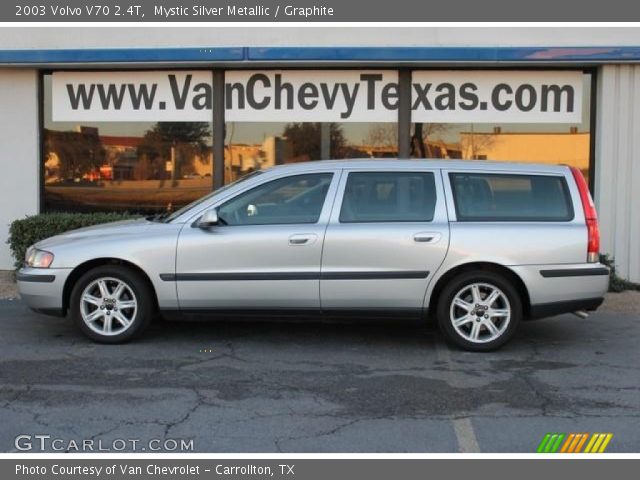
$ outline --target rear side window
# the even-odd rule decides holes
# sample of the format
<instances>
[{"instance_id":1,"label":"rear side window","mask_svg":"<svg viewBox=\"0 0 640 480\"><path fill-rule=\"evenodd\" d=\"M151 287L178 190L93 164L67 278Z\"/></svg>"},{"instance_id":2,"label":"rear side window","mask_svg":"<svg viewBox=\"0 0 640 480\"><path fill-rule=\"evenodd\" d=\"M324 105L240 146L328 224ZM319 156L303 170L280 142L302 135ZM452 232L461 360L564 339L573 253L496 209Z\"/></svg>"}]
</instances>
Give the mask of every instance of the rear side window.
<instances>
[{"instance_id":1,"label":"rear side window","mask_svg":"<svg viewBox=\"0 0 640 480\"><path fill-rule=\"evenodd\" d=\"M571 221L574 216L570 195L564 177L558 176L507 174L462 173L449 173L458 221Z\"/></svg>"},{"instance_id":2,"label":"rear side window","mask_svg":"<svg viewBox=\"0 0 640 480\"><path fill-rule=\"evenodd\" d=\"M341 223L392 222L429 222L433 220L436 201L434 174L430 172L358 172L349 174L346 186L339 218Z\"/></svg>"}]
</instances>

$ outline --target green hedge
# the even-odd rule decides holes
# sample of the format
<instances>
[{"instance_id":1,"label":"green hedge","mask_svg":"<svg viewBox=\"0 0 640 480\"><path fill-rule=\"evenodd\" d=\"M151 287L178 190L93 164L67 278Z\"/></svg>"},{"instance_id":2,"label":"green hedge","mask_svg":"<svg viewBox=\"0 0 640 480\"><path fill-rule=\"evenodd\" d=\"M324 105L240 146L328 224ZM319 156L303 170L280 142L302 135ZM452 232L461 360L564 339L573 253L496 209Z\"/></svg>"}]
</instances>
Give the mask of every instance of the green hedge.
<instances>
[{"instance_id":1,"label":"green hedge","mask_svg":"<svg viewBox=\"0 0 640 480\"><path fill-rule=\"evenodd\" d=\"M609 280L609 292L621 292L627 290L633 290L640 291L640 284L632 282L618 276L616 272L615 260L607 255L600 255L600 262L608 266L611 270Z\"/></svg>"},{"instance_id":2,"label":"green hedge","mask_svg":"<svg viewBox=\"0 0 640 480\"><path fill-rule=\"evenodd\" d=\"M135 218L139 216L126 213L52 213L31 216L13 221L10 226L8 243L15 260L15 268L21 268L26 250L35 243L46 238L72 230L93 225Z\"/></svg>"}]
</instances>

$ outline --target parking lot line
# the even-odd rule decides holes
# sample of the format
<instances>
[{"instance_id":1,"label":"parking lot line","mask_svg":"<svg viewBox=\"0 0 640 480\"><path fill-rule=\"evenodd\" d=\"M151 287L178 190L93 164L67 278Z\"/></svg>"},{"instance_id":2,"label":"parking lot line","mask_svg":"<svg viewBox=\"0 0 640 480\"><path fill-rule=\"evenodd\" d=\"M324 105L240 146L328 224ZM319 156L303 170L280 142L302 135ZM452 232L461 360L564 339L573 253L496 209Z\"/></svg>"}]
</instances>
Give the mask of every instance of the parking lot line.
<instances>
[{"instance_id":1,"label":"parking lot line","mask_svg":"<svg viewBox=\"0 0 640 480\"><path fill-rule=\"evenodd\" d=\"M480 452L480 448L470 417L462 417L452 418L453 425L457 440L460 453L475 453ZM438 337L434 337L435 341L436 355L439 361L443 363L445 367L445 379L450 386L457 387L461 386L456 377L456 373L452 370L452 359L448 345L444 345Z\"/></svg>"}]
</instances>

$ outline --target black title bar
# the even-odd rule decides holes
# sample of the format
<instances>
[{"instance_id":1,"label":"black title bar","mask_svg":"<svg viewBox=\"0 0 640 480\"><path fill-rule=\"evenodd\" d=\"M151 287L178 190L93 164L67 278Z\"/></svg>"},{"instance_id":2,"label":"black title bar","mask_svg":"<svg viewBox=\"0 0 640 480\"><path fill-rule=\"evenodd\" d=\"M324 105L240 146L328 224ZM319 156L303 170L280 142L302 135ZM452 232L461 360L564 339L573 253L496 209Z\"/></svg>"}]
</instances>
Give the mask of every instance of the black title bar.
<instances>
[{"instance_id":1,"label":"black title bar","mask_svg":"<svg viewBox=\"0 0 640 480\"><path fill-rule=\"evenodd\" d=\"M227 1L195 0L104 0L93 2L82 0L17 0L0 3L0 22L175 22L403 22L631 22L640 20L640 3L624 0L610 0L606 2L593 0L574 1L540 0L450 0L446 1L422 0L259 0L252 1L232 0Z\"/></svg>"}]
</instances>

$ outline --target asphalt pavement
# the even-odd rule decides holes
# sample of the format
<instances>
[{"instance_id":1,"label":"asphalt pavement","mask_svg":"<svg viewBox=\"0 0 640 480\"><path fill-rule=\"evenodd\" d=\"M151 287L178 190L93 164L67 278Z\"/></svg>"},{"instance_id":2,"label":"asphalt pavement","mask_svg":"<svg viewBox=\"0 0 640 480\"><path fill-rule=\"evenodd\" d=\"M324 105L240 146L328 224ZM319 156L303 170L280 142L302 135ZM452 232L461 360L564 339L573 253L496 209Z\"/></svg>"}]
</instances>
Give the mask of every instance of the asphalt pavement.
<instances>
[{"instance_id":1,"label":"asphalt pavement","mask_svg":"<svg viewBox=\"0 0 640 480\"><path fill-rule=\"evenodd\" d=\"M639 452L640 441L640 315L598 312L585 320L569 315L524 323L511 343L498 352L483 354L462 352L446 345L436 329L396 322L345 324L237 322L186 323L158 321L135 343L113 346L97 345L82 337L68 320L32 314L19 300L1 300L0 305L0 451L47 450L60 449L74 451L74 446L90 439L94 449L147 451L152 447L170 450L183 439L188 448L201 452L533 452L546 432L613 432L607 452Z\"/></svg>"}]
</instances>

